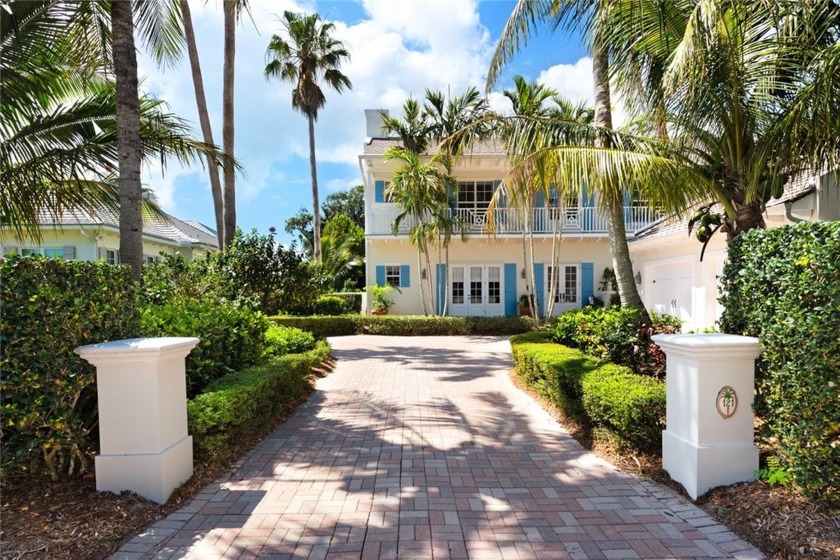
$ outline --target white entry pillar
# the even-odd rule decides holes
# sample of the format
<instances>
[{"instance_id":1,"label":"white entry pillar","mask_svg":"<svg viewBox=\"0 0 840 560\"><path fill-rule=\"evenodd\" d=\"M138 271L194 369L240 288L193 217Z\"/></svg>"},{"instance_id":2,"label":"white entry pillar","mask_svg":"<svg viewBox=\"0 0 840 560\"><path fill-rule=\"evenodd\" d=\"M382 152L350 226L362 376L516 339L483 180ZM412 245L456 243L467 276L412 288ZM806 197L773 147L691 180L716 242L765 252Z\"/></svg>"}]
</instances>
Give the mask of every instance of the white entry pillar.
<instances>
[{"instance_id":1,"label":"white entry pillar","mask_svg":"<svg viewBox=\"0 0 840 560\"><path fill-rule=\"evenodd\" d=\"M753 480L759 464L758 450L754 444L754 417L752 408L754 393L754 363L761 351L757 338L723 334L698 335L656 335L652 337L667 356L666 402L666 428L663 432L663 467L673 479L681 483L693 500L713 487Z\"/></svg>"},{"instance_id":2,"label":"white entry pillar","mask_svg":"<svg viewBox=\"0 0 840 560\"><path fill-rule=\"evenodd\" d=\"M193 457L192 438L187 432L185 358L198 342L199 338L137 338L83 346L75 349L76 354L96 367L100 440L100 454L95 457L96 486L98 491L120 492L128 489L156 503L165 503L172 491L190 478L193 472Z\"/></svg>"}]
</instances>

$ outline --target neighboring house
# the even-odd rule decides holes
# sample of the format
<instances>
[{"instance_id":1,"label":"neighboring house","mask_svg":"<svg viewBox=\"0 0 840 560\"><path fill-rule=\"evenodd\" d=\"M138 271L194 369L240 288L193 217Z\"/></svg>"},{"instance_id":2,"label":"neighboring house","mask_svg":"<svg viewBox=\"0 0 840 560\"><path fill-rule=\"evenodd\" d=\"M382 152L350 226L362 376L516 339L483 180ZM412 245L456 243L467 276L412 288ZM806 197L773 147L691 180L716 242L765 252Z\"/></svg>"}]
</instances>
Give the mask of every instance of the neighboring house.
<instances>
[{"instance_id":1,"label":"neighboring house","mask_svg":"<svg viewBox=\"0 0 840 560\"><path fill-rule=\"evenodd\" d=\"M487 209L496 189L507 172L506 154L499 142L485 142L474 146L471 154L460 158L452 173L459 183L456 210L470 225L469 241L454 240L450 246L448 300L448 314L458 316L501 316L518 314L517 298L526 292L522 229L516 211L499 205L495 211L496 234L488 234L485 226ZM389 147L399 145L399 140L381 137L381 119L379 110L367 110L367 137L359 160L365 189L366 285L389 284L400 289L390 294L395 302L392 312L398 314L422 314L419 287L420 276L432 275L435 297L432 307L440 312L445 274L443 259L432 258L431 271L418 264L417 251L408 238L409 222L404 222L395 236L391 226L402 209L386 199L386 187L400 163L384 161L384 153ZM540 314L544 314L549 290L549 279L553 276L559 280L554 313L585 306L590 296L597 295L596 288L605 268L612 267L605 216L598 212L591 197L566 201L535 200L535 235L534 282ZM625 213L628 233L643 227L660 217L641 201L628 199ZM557 274L550 270L553 225L557 219L564 223Z\"/></svg>"},{"instance_id":2,"label":"neighboring house","mask_svg":"<svg viewBox=\"0 0 840 560\"><path fill-rule=\"evenodd\" d=\"M64 212L58 220L45 214L39 220L42 238L40 242L29 239L17 240L10 229L0 229L0 244L3 256L14 251L25 255L36 253L52 257L91 261L100 259L112 264L120 264L119 245L119 221L117 215L107 212L94 216L70 209ZM160 254L181 254L187 261L218 249L218 241L215 231L197 222L185 221L168 215L166 220L154 220L144 224L143 239L143 252L147 263L160 260Z\"/></svg>"},{"instance_id":3,"label":"neighboring house","mask_svg":"<svg viewBox=\"0 0 840 560\"><path fill-rule=\"evenodd\" d=\"M726 257L726 234L714 234L700 262L702 246L687 230L687 219L669 216L636 231L629 244L634 267L640 280L640 291L646 307L661 313L669 313L683 320L683 331L713 327L723 311L718 301L718 279L721 275ZM820 176L804 176L790 183L782 196L767 203L765 220L767 227L775 227L808 220L840 220L840 192L836 173L827 173ZM714 211L721 212L723 208L719 205Z\"/></svg>"}]
</instances>

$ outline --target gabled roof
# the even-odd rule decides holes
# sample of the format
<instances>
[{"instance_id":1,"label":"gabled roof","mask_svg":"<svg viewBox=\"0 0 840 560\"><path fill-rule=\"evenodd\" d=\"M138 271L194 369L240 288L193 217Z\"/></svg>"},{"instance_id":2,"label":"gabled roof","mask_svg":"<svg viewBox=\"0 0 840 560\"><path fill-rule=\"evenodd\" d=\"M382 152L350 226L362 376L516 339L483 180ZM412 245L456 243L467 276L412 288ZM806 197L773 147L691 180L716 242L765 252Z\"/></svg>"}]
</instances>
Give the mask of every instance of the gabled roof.
<instances>
[{"instance_id":1,"label":"gabled roof","mask_svg":"<svg viewBox=\"0 0 840 560\"><path fill-rule=\"evenodd\" d=\"M384 155L388 148L401 146L400 139L390 138L372 138L365 142L363 155L368 156L380 156ZM505 155L506 153L502 144L499 140L487 140L474 143L469 151L463 154L467 156L472 155ZM432 155L436 153L437 149L437 143L432 143L424 155Z\"/></svg>"},{"instance_id":2,"label":"gabled roof","mask_svg":"<svg viewBox=\"0 0 840 560\"><path fill-rule=\"evenodd\" d=\"M144 222L143 231L144 236L156 238L180 245L200 245L210 249L218 248L219 244L215 231L197 222L187 222L165 213L164 219L158 218ZM38 223L43 226L70 227L78 226L105 227L119 228L119 219L117 215L107 210L102 210L94 216L86 212L76 209L65 209L59 217L50 216L48 212L42 212L38 219Z\"/></svg>"}]
</instances>

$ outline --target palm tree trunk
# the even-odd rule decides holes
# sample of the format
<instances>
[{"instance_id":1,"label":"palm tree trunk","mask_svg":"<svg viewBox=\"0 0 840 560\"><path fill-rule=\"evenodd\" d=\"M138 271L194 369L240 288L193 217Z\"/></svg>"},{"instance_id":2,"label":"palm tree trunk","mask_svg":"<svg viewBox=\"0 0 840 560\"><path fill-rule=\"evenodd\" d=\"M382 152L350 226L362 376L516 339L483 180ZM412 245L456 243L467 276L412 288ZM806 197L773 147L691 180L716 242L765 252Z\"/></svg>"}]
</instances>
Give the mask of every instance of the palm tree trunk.
<instances>
[{"instance_id":1,"label":"palm tree trunk","mask_svg":"<svg viewBox=\"0 0 840 560\"><path fill-rule=\"evenodd\" d=\"M423 309L423 314L426 315L428 314L427 310L427 306L424 293L424 287L421 279L419 284L421 305ZM422 270L423 263L422 262L422 251L423 253L422 245L418 243L417 251L418 261L418 271Z\"/></svg>"},{"instance_id":2,"label":"palm tree trunk","mask_svg":"<svg viewBox=\"0 0 840 560\"><path fill-rule=\"evenodd\" d=\"M621 188L615 188L609 193L602 193L607 211L609 239L617 285L623 307L639 309L643 314L642 318L645 324L650 324L650 319L636 287L626 236L622 192ZM608 56L605 50L596 44L593 60L593 77L595 93L595 124L599 129L612 130L610 90L609 85ZM612 148L611 140L606 134L600 134L597 142L601 147Z\"/></svg>"},{"instance_id":3,"label":"palm tree trunk","mask_svg":"<svg viewBox=\"0 0 840 560\"><path fill-rule=\"evenodd\" d=\"M236 7L234 0L224 0L223 6L224 16L224 58L223 81L223 152L232 159L234 155L234 135L235 131L234 118L234 86ZM232 242L236 229L235 186L235 169L231 166L226 166L223 173L224 179L224 200L223 204L224 216L224 238L222 246L226 247Z\"/></svg>"},{"instance_id":4,"label":"palm tree trunk","mask_svg":"<svg viewBox=\"0 0 840 560\"><path fill-rule=\"evenodd\" d=\"M142 200L141 169L142 153L140 133L140 115L138 93L137 62L131 1L111 1L112 39L113 60L116 85L116 117L120 204L119 226L120 232L120 262L131 265L132 275L137 281L141 281L143 256L142 223Z\"/></svg>"},{"instance_id":5,"label":"palm tree trunk","mask_svg":"<svg viewBox=\"0 0 840 560\"><path fill-rule=\"evenodd\" d=\"M194 87L199 119L204 143L211 145L215 145L210 121L196 41L188 0L180 0L180 4L190 65ZM217 235L220 245L225 238L224 229L224 212L222 188L216 158L211 154L207 154L208 171L214 205Z\"/></svg>"},{"instance_id":6,"label":"palm tree trunk","mask_svg":"<svg viewBox=\"0 0 840 560\"><path fill-rule=\"evenodd\" d=\"M307 113L309 140L310 162L311 181L312 185L313 223L313 254L316 262L321 262L322 257L321 252L320 240L321 236L321 226L319 196L317 174L315 146L314 115Z\"/></svg>"}]
</instances>

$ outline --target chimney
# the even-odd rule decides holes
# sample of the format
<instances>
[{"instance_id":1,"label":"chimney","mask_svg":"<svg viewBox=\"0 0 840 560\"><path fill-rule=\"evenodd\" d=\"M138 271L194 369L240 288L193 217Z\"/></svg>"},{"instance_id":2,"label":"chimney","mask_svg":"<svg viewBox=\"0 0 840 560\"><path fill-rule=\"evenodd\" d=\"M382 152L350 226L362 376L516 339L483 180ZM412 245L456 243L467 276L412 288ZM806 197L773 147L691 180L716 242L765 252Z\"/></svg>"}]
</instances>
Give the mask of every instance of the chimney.
<instances>
[{"instance_id":1,"label":"chimney","mask_svg":"<svg viewBox=\"0 0 840 560\"><path fill-rule=\"evenodd\" d=\"M388 110L382 109L365 109L366 125L366 136L369 138L381 138L385 137L385 133L382 130L382 113L388 116Z\"/></svg>"}]
</instances>

